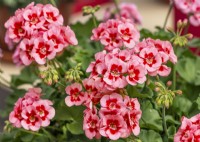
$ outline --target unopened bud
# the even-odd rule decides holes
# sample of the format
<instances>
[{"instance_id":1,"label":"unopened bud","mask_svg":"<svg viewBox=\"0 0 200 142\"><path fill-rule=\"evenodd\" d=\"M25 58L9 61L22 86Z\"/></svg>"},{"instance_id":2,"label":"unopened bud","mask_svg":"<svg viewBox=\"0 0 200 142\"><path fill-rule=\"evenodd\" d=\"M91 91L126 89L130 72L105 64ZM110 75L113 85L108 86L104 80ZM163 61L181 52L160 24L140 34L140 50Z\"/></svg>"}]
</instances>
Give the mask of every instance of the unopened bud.
<instances>
[{"instance_id":1,"label":"unopened bud","mask_svg":"<svg viewBox=\"0 0 200 142\"><path fill-rule=\"evenodd\" d=\"M182 20L178 20L177 25L177 26L178 29L182 28L183 23Z\"/></svg>"},{"instance_id":2,"label":"unopened bud","mask_svg":"<svg viewBox=\"0 0 200 142\"><path fill-rule=\"evenodd\" d=\"M182 91L181 90L177 90L176 93L176 94L181 95L182 95Z\"/></svg>"},{"instance_id":3,"label":"unopened bud","mask_svg":"<svg viewBox=\"0 0 200 142\"><path fill-rule=\"evenodd\" d=\"M161 91L160 90L159 86L158 88L157 86L154 90L157 92Z\"/></svg>"},{"instance_id":4,"label":"unopened bud","mask_svg":"<svg viewBox=\"0 0 200 142\"><path fill-rule=\"evenodd\" d=\"M185 38L192 39L193 37L193 35L189 33L190 34L184 35L187 37Z\"/></svg>"},{"instance_id":5,"label":"unopened bud","mask_svg":"<svg viewBox=\"0 0 200 142\"><path fill-rule=\"evenodd\" d=\"M172 85L172 81L169 81L165 84L169 87Z\"/></svg>"},{"instance_id":6,"label":"unopened bud","mask_svg":"<svg viewBox=\"0 0 200 142\"><path fill-rule=\"evenodd\" d=\"M188 20L186 19L183 20L183 25L184 27L187 26L188 22Z\"/></svg>"}]
</instances>

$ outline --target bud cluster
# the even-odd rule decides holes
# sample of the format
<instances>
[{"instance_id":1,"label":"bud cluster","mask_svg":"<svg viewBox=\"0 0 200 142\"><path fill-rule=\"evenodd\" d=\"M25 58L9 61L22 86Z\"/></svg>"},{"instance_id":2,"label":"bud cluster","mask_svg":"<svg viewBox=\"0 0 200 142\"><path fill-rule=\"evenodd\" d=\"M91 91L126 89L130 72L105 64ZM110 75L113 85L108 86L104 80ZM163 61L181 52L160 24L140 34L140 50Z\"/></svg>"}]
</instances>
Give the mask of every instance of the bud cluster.
<instances>
[{"instance_id":1,"label":"bud cluster","mask_svg":"<svg viewBox=\"0 0 200 142\"><path fill-rule=\"evenodd\" d=\"M181 21L183 20L179 20L177 23L177 30L176 32L169 28L168 27L168 31L174 34L175 35L171 40L171 41L174 45L182 47L187 45L188 41L189 40L193 38L193 35L190 33L189 33L185 35L181 35L185 29L186 31L188 27L188 21L186 18L185 20Z\"/></svg>"},{"instance_id":2,"label":"bud cluster","mask_svg":"<svg viewBox=\"0 0 200 142\"><path fill-rule=\"evenodd\" d=\"M46 70L40 71L40 76L43 80L45 84L46 83L48 85L52 85L54 83L58 82L59 77L59 73L58 72L55 68L51 67L50 67Z\"/></svg>"},{"instance_id":3,"label":"bud cluster","mask_svg":"<svg viewBox=\"0 0 200 142\"><path fill-rule=\"evenodd\" d=\"M100 8L100 6L98 5L94 7L90 6L84 6L83 9L83 14L84 16L88 15L93 14L99 10Z\"/></svg>"},{"instance_id":4,"label":"bud cluster","mask_svg":"<svg viewBox=\"0 0 200 142\"><path fill-rule=\"evenodd\" d=\"M80 81L81 77L79 76L83 75L83 72L81 70L81 64L80 63L76 65L75 68L71 68L70 70L66 71L65 75L65 79L69 81L73 81L77 82Z\"/></svg>"},{"instance_id":5,"label":"bud cluster","mask_svg":"<svg viewBox=\"0 0 200 142\"><path fill-rule=\"evenodd\" d=\"M155 90L157 93L156 103L159 105L163 105L167 108L169 108L170 104L171 106L173 102L173 98L174 98L176 94L179 95L183 94L182 93L182 91L180 90L176 90L174 91L170 90L161 83L159 82L155 82L155 86L156 86ZM167 84L168 88L170 86L170 82L168 82Z\"/></svg>"}]
</instances>

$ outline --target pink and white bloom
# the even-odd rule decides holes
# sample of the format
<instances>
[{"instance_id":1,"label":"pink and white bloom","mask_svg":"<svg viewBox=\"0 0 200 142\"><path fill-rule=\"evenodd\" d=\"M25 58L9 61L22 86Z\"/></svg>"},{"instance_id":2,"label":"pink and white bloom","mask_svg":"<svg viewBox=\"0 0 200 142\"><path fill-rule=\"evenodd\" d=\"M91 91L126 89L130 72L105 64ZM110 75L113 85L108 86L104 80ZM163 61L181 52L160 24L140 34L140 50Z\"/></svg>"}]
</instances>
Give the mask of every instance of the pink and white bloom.
<instances>
[{"instance_id":1,"label":"pink and white bloom","mask_svg":"<svg viewBox=\"0 0 200 142\"><path fill-rule=\"evenodd\" d=\"M32 52L34 45L34 40L32 39L30 40L26 38L25 38L20 42L19 47L21 50L20 54L20 58L24 65L30 65L34 59L32 56Z\"/></svg>"},{"instance_id":2,"label":"pink and white bloom","mask_svg":"<svg viewBox=\"0 0 200 142\"><path fill-rule=\"evenodd\" d=\"M59 10L55 7L50 4L46 4L43 8L43 12L45 20L50 23L54 23L59 25L63 25L63 20L64 22L62 15L59 14Z\"/></svg>"},{"instance_id":3,"label":"pink and white bloom","mask_svg":"<svg viewBox=\"0 0 200 142\"><path fill-rule=\"evenodd\" d=\"M10 113L9 118L9 120L13 125L14 126L18 128L22 127L21 126L21 122L23 119L21 115L22 111L22 106L23 108L22 103L22 98L19 98L17 102L15 103L14 110Z\"/></svg>"},{"instance_id":4,"label":"pink and white bloom","mask_svg":"<svg viewBox=\"0 0 200 142\"><path fill-rule=\"evenodd\" d=\"M39 38L35 40L34 43L35 43L34 47L32 51L32 56L38 64L45 64L47 59L51 60L52 59L56 56L56 53L54 49L54 45L53 41L50 41L46 42L41 38Z\"/></svg>"},{"instance_id":5,"label":"pink and white bloom","mask_svg":"<svg viewBox=\"0 0 200 142\"><path fill-rule=\"evenodd\" d=\"M85 135L90 139L93 139L94 137L98 139L102 136L100 135L99 130L99 116L98 118L97 114L90 112L92 111L89 111L85 112L85 114L83 124L83 130L85 131Z\"/></svg>"},{"instance_id":6,"label":"pink and white bloom","mask_svg":"<svg viewBox=\"0 0 200 142\"><path fill-rule=\"evenodd\" d=\"M127 126L122 116L120 115L107 115L102 118L102 121L100 125L100 134L105 137L107 137L112 140L116 140L120 138L123 134L124 133L126 132L127 128Z\"/></svg>"},{"instance_id":7,"label":"pink and white bloom","mask_svg":"<svg viewBox=\"0 0 200 142\"><path fill-rule=\"evenodd\" d=\"M131 23L125 22L127 23L123 23L119 24L118 29L118 31L122 39L125 46L125 47L132 48L136 45L136 42L139 42L140 35L138 31L136 30L135 26Z\"/></svg>"},{"instance_id":8,"label":"pink and white bloom","mask_svg":"<svg viewBox=\"0 0 200 142\"><path fill-rule=\"evenodd\" d=\"M132 85L137 85L138 83L141 84L145 82L146 80L146 73L147 73L145 68L143 64L142 64L136 60L131 60L133 61L129 61L128 64L128 75L126 77L127 82Z\"/></svg>"},{"instance_id":9,"label":"pink and white bloom","mask_svg":"<svg viewBox=\"0 0 200 142\"><path fill-rule=\"evenodd\" d=\"M158 50L156 48L152 47L153 48L146 48L142 49L140 53L139 52L139 56L143 59L143 63L145 67L148 72L153 72L157 70L161 65L162 64L162 60L159 54L158 55Z\"/></svg>"},{"instance_id":10,"label":"pink and white bloom","mask_svg":"<svg viewBox=\"0 0 200 142\"><path fill-rule=\"evenodd\" d=\"M190 120L185 117L182 118L182 122L181 126L178 131L175 135L174 138L174 142L193 142L194 138L194 135L193 135L196 129L197 129L195 125L192 125L192 124L191 120Z\"/></svg>"},{"instance_id":11,"label":"pink and white bloom","mask_svg":"<svg viewBox=\"0 0 200 142\"><path fill-rule=\"evenodd\" d=\"M117 58L114 58L110 60L107 66L108 66L108 69L104 76L103 80L109 85L113 86L115 88L124 88L127 84L126 78L122 75L127 72L127 64L121 60Z\"/></svg>"},{"instance_id":12,"label":"pink and white bloom","mask_svg":"<svg viewBox=\"0 0 200 142\"><path fill-rule=\"evenodd\" d=\"M55 109L52 107L53 103L51 101L47 100L40 100L35 102L34 101L33 105L35 108L37 114L41 120L41 126L45 127L49 125L50 125L50 121L55 115Z\"/></svg>"},{"instance_id":13,"label":"pink and white bloom","mask_svg":"<svg viewBox=\"0 0 200 142\"><path fill-rule=\"evenodd\" d=\"M41 120L37 114L36 109L35 111L35 107L34 107L30 105L30 106L25 107L23 110L21 115L22 115L23 120L21 122L22 127L27 130L38 131L40 129L41 125Z\"/></svg>"},{"instance_id":14,"label":"pink and white bloom","mask_svg":"<svg viewBox=\"0 0 200 142\"><path fill-rule=\"evenodd\" d=\"M27 130L37 131L41 128L39 127L45 127L49 125L50 124L50 120L55 116L55 111L53 107L51 106L53 105L51 101L47 100L43 100L40 98L42 89L38 88L33 88L29 89L23 98L19 98L17 102L15 103L14 110L10 113L9 118L10 123L14 126L18 128L22 127Z\"/></svg>"},{"instance_id":15,"label":"pink and white bloom","mask_svg":"<svg viewBox=\"0 0 200 142\"><path fill-rule=\"evenodd\" d=\"M78 106L82 104L85 100L85 97L83 92L80 91L82 91L82 87L81 84L77 83L73 83L75 84L72 84L66 87L65 92L66 90L66 92L69 96L66 97L65 100L66 105L70 107L74 105Z\"/></svg>"},{"instance_id":16,"label":"pink and white bloom","mask_svg":"<svg viewBox=\"0 0 200 142\"><path fill-rule=\"evenodd\" d=\"M121 112L121 110L122 112L124 108L123 104L123 100L122 96L116 93L113 93L109 95L105 95L101 98L100 102L101 106L101 110L100 111L102 115L109 114L109 112L112 114L116 114Z\"/></svg>"}]
</instances>

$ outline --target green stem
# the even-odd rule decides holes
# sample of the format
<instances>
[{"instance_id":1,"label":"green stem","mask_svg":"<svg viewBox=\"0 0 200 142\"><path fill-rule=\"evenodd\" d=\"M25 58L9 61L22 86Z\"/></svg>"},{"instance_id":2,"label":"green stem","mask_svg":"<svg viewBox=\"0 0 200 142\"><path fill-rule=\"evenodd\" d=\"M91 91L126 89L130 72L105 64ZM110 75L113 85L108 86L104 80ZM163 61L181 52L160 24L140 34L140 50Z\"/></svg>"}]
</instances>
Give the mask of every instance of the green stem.
<instances>
[{"instance_id":1,"label":"green stem","mask_svg":"<svg viewBox=\"0 0 200 142\"><path fill-rule=\"evenodd\" d=\"M163 126L164 131L166 135L168 141L168 135L166 122L165 115L165 106L163 104L162 112Z\"/></svg>"},{"instance_id":2,"label":"green stem","mask_svg":"<svg viewBox=\"0 0 200 142\"><path fill-rule=\"evenodd\" d=\"M120 15L120 10L118 4L118 0L113 0L118 14Z\"/></svg>"},{"instance_id":3,"label":"green stem","mask_svg":"<svg viewBox=\"0 0 200 142\"><path fill-rule=\"evenodd\" d=\"M164 26L163 24L163 29L165 29L169 18L171 12L173 7L173 2L171 2L170 5L167 15L165 19Z\"/></svg>"},{"instance_id":4,"label":"green stem","mask_svg":"<svg viewBox=\"0 0 200 142\"><path fill-rule=\"evenodd\" d=\"M94 26L97 27L96 17L95 17L94 13L92 13L92 17Z\"/></svg>"}]
</instances>

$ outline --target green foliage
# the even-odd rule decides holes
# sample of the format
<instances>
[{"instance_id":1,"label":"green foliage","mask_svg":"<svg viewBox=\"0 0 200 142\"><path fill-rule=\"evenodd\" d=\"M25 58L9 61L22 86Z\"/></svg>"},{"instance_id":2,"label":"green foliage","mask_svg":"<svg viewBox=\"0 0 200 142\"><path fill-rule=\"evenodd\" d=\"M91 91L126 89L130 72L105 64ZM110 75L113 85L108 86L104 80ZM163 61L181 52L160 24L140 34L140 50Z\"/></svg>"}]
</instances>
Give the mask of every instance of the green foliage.
<instances>
[{"instance_id":1,"label":"green foliage","mask_svg":"<svg viewBox=\"0 0 200 142\"><path fill-rule=\"evenodd\" d=\"M140 138L142 142L163 142L161 137L160 134L153 130L141 130L139 137Z\"/></svg>"}]
</instances>

